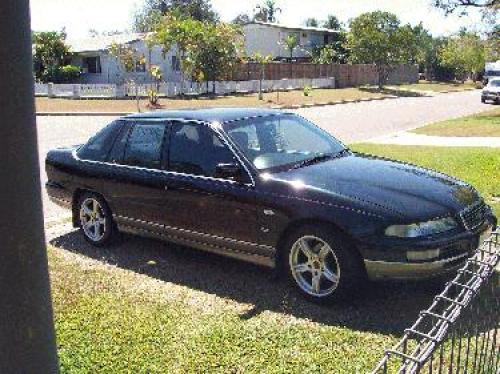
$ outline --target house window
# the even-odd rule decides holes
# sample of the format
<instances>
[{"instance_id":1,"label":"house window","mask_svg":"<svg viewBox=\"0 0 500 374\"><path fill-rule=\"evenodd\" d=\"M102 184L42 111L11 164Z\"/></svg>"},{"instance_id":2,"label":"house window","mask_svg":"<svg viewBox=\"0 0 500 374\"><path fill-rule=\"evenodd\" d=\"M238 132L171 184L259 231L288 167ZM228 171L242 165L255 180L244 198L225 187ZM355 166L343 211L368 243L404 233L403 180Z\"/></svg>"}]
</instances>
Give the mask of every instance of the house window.
<instances>
[{"instance_id":1,"label":"house window","mask_svg":"<svg viewBox=\"0 0 500 374\"><path fill-rule=\"evenodd\" d=\"M83 60L83 65L87 72L93 74L99 74L102 72L101 65L100 56L97 56L93 57L85 57Z\"/></svg>"},{"instance_id":2,"label":"house window","mask_svg":"<svg viewBox=\"0 0 500 374\"><path fill-rule=\"evenodd\" d=\"M180 71L180 61L178 57L174 55L173 57L172 55L172 70L175 71Z\"/></svg>"}]
</instances>

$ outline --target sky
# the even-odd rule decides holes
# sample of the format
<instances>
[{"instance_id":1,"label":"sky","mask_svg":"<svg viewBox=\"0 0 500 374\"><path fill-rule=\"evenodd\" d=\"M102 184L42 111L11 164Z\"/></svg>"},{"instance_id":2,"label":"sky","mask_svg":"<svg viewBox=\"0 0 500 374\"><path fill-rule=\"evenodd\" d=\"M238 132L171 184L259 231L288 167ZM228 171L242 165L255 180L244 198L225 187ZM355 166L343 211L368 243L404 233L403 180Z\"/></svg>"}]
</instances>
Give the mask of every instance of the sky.
<instances>
[{"instance_id":1,"label":"sky","mask_svg":"<svg viewBox=\"0 0 500 374\"><path fill-rule=\"evenodd\" d=\"M462 27L480 31L482 23L479 11L472 10L468 16L460 17L456 15L444 16L443 12L431 6L432 0L277 0L278 6L283 10L278 16L279 23L290 25L301 25L308 17L314 17L321 20L329 14L335 14L343 23L364 12L376 10L383 10L395 13L403 23L408 23L415 25L422 21L425 27L435 35L449 35L455 33ZM95 29L99 31L125 30L130 29L133 13L144 2L140 0L31 0L32 29L38 31L59 30L65 27L70 39L83 38L89 36L89 29ZM213 7L220 14L223 21L230 21L240 13L251 13L260 0L212 0Z\"/></svg>"}]
</instances>

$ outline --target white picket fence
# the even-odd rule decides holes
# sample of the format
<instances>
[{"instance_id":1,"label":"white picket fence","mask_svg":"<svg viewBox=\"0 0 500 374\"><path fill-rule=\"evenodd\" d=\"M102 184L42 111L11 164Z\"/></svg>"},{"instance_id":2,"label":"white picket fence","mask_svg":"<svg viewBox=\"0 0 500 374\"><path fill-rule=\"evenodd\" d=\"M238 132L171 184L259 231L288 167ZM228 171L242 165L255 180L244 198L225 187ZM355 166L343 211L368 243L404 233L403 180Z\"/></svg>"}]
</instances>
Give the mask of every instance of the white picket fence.
<instances>
[{"instance_id":1,"label":"white picket fence","mask_svg":"<svg viewBox=\"0 0 500 374\"><path fill-rule=\"evenodd\" d=\"M123 85L107 84L45 84L35 83L35 94L38 96L59 97L76 98L117 98L140 96L147 96L152 88L152 84L127 84ZM208 87L206 82L194 82L190 81L178 82L165 82L160 85L159 94L168 97L173 97L182 94L192 96L202 95L208 93L214 93L217 95L225 95L237 93L254 93L259 92L260 81L256 80L248 81L227 81L209 82ZM315 78L313 79L296 79L266 80L262 81L262 90L266 92L277 91L283 91L301 89L305 87L318 88L335 88L335 78Z\"/></svg>"}]
</instances>

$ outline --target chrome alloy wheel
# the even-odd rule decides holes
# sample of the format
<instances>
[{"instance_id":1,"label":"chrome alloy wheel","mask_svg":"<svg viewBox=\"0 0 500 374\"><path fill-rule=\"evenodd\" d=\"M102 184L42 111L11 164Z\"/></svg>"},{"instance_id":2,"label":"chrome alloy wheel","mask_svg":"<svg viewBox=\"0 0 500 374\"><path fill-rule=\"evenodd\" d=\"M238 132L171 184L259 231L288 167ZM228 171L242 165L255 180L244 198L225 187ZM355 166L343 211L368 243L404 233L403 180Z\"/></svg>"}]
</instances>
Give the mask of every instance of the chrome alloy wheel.
<instances>
[{"instance_id":1,"label":"chrome alloy wheel","mask_svg":"<svg viewBox=\"0 0 500 374\"><path fill-rule=\"evenodd\" d=\"M80 210L80 218L81 226L85 234L91 241L98 242L103 239L106 231L106 221L105 212L102 206L95 198L89 197L84 200L81 205Z\"/></svg>"},{"instance_id":2,"label":"chrome alloy wheel","mask_svg":"<svg viewBox=\"0 0 500 374\"><path fill-rule=\"evenodd\" d=\"M337 257L330 245L320 238L313 236L303 236L294 243L290 252L289 263L292 275L299 287L308 294L315 297L323 297L328 296L333 293L339 284L340 276L340 270Z\"/></svg>"}]
</instances>

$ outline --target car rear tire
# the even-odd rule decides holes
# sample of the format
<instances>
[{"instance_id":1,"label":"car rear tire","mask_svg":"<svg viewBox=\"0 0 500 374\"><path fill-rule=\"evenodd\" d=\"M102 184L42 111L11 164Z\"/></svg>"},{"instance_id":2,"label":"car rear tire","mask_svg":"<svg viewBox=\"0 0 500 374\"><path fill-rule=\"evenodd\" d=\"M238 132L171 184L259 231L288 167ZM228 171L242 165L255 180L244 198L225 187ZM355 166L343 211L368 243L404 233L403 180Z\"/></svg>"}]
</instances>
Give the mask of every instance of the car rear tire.
<instances>
[{"instance_id":1,"label":"car rear tire","mask_svg":"<svg viewBox=\"0 0 500 374\"><path fill-rule=\"evenodd\" d=\"M85 239L86 240L93 245L98 247L106 245L110 243L115 235L115 228L111 212L105 200L99 195L91 193L85 193L80 198L78 204L78 213L79 225Z\"/></svg>"},{"instance_id":2,"label":"car rear tire","mask_svg":"<svg viewBox=\"0 0 500 374\"><path fill-rule=\"evenodd\" d=\"M293 286L308 300L319 303L329 303L356 296L365 280L365 270L357 250L347 238L329 227L306 225L297 230L289 236L284 244L284 256L282 256L283 266Z\"/></svg>"}]
</instances>

